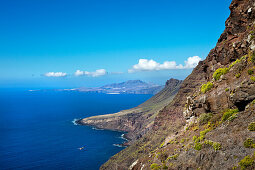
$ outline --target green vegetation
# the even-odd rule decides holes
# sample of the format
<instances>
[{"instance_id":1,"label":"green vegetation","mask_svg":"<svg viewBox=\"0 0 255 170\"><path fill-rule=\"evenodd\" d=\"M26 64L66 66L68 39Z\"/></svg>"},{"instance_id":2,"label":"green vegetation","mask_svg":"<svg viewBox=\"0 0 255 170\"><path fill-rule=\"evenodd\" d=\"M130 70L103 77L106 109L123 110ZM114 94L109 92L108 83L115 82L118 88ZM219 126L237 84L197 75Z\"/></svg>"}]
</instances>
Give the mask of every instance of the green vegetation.
<instances>
[{"instance_id":1,"label":"green vegetation","mask_svg":"<svg viewBox=\"0 0 255 170\"><path fill-rule=\"evenodd\" d=\"M199 136L200 140L201 142L205 137L206 134L212 130L208 129L205 129L205 130L200 132L200 138Z\"/></svg>"},{"instance_id":2,"label":"green vegetation","mask_svg":"<svg viewBox=\"0 0 255 170\"><path fill-rule=\"evenodd\" d=\"M194 149L199 151L200 149L201 151L202 145L201 143L200 143L195 143L194 148Z\"/></svg>"},{"instance_id":3,"label":"green vegetation","mask_svg":"<svg viewBox=\"0 0 255 170\"><path fill-rule=\"evenodd\" d=\"M201 90L202 93L205 93L210 90L213 86L214 85L210 82L207 83L202 85Z\"/></svg>"},{"instance_id":4,"label":"green vegetation","mask_svg":"<svg viewBox=\"0 0 255 170\"><path fill-rule=\"evenodd\" d=\"M232 63L229 67L229 69L233 67L233 66L241 61L242 60L238 59L236 61Z\"/></svg>"},{"instance_id":5,"label":"green vegetation","mask_svg":"<svg viewBox=\"0 0 255 170\"><path fill-rule=\"evenodd\" d=\"M252 55L251 53L251 59L250 57L251 62L255 63L255 51L253 51Z\"/></svg>"},{"instance_id":6,"label":"green vegetation","mask_svg":"<svg viewBox=\"0 0 255 170\"><path fill-rule=\"evenodd\" d=\"M254 82L255 82L255 77L253 76L249 78Z\"/></svg>"},{"instance_id":7,"label":"green vegetation","mask_svg":"<svg viewBox=\"0 0 255 170\"><path fill-rule=\"evenodd\" d=\"M226 87L225 92L228 92L229 90L229 88L227 88Z\"/></svg>"},{"instance_id":8,"label":"green vegetation","mask_svg":"<svg viewBox=\"0 0 255 170\"><path fill-rule=\"evenodd\" d=\"M254 162L255 161L251 158L253 157L247 156L239 162L239 164L242 170L244 170L250 167L251 167Z\"/></svg>"},{"instance_id":9,"label":"green vegetation","mask_svg":"<svg viewBox=\"0 0 255 170\"><path fill-rule=\"evenodd\" d=\"M160 146L161 149L164 145L164 140L163 142Z\"/></svg>"},{"instance_id":10,"label":"green vegetation","mask_svg":"<svg viewBox=\"0 0 255 170\"><path fill-rule=\"evenodd\" d=\"M248 125L248 130L251 131L255 131L255 122L253 122Z\"/></svg>"},{"instance_id":11,"label":"green vegetation","mask_svg":"<svg viewBox=\"0 0 255 170\"><path fill-rule=\"evenodd\" d=\"M213 145L214 150L216 151L221 149L221 144L217 142L214 142Z\"/></svg>"},{"instance_id":12,"label":"green vegetation","mask_svg":"<svg viewBox=\"0 0 255 170\"><path fill-rule=\"evenodd\" d=\"M228 110L224 112L222 117L222 121L231 120L232 119L233 121L233 117L232 116L236 117L237 114L239 110L237 109L228 109Z\"/></svg>"},{"instance_id":13,"label":"green vegetation","mask_svg":"<svg viewBox=\"0 0 255 170\"><path fill-rule=\"evenodd\" d=\"M199 137L195 136L193 136L193 140L195 144L194 145L194 149L199 151L200 150L202 149L203 144L212 146L214 149L216 151L221 149L221 145L220 143L209 140L206 140L205 137L206 134L211 131L211 128L209 128L205 129L206 130L200 132L200 136ZM207 123L210 124L210 123L211 122Z\"/></svg>"},{"instance_id":14,"label":"green vegetation","mask_svg":"<svg viewBox=\"0 0 255 170\"><path fill-rule=\"evenodd\" d=\"M255 148L255 143L251 138L247 138L244 142L244 147L247 148Z\"/></svg>"},{"instance_id":15,"label":"green vegetation","mask_svg":"<svg viewBox=\"0 0 255 170\"><path fill-rule=\"evenodd\" d=\"M218 69L214 72L213 77L216 81L219 80L221 76L227 73L228 73L229 69L230 68L220 68Z\"/></svg>"},{"instance_id":16,"label":"green vegetation","mask_svg":"<svg viewBox=\"0 0 255 170\"><path fill-rule=\"evenodd\" d=\"M241 75L241 73L238 73L234 75L236 76L234 77L239 78Z\"/></svg>"},{"instance_id":17,"label":"green vegetation","mask_svg":"<svg viewBox=\"0 0 255 170\"><path fill-rule=\"evenodd\" d=\"M255 104L255 99L250 103L253 105Z\"/></svg>"},{"instance_id":18,"label":"green vegetation","mask_svg":"<svg viewBox=\"0 0 255 170\"><path fill-rule=\"evenodd\" d=\"M179 155L178 154L174 154L176 155L173 155L167 158L167 160L171 159L172 161L172 159L177 160L177 159Z\"/></svg>"},{"instance_id":19,"label":"green vegetation","mask_svg":"<svg viewBox=\"0 0 255 170\"><path fill-rule=\"evenodd\" d=\"M248 72L249 75L253 75L254 73L255 72L251 69L249 69Z\"/></svg>"},{"instance_id":20,"label":"green vegetation","mask_svg":"<svg viewBox=\"0 0 255 170\"><path fill-rule=\"evenodd\" d=\"M160 165L156 163L154 163L151 165L151 169L154 170L160 170Z\"/></svg>"},{"instance_id":21,"label":"green vegetation","mask_svg":"<svg viewBox=\"0 0 255 170\"><path fill-rule=\"evenodd\" d=\"M205 139L204 144L212 146L214 149L216 151L221 149L221 144L217 142L214 142L210 140L206 140Z\"/></svg>"},{"instance_id":22,"label":"green vegetation","mask_svg":"<svg viewBox=\"0 0 255 170\"><path fill-rule=\"evenodd\" d=\"M213 116L213 114L211 113L204 113L200 115L199 120L199 124L202 125L208 123L208 122Z\"/></svg>"},{"instance_id":23,"label":"green vegetation","mask_svg":"<svg viewBox=\"0 0 255 170\"><path fill-rule=\"evenodd\" d=\"M162 167L162 169L166 169L167 170L169 168L165 165L167 164L163 164Z\"/></svg>"}]
</instances>

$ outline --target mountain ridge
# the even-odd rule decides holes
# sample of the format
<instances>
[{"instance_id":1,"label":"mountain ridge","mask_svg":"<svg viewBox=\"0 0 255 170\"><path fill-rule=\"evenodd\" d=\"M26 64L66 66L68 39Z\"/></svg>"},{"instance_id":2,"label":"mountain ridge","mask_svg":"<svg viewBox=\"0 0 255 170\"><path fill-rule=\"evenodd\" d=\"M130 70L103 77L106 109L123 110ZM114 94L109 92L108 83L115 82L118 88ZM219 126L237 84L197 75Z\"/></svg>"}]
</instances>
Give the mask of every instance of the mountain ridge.
<instances>
[{"instance_id":1,"label":"mountain ridge","mask_svg":"<svg viewBox=\"0 0 255 170\"><path fill-rule=\"evenodd\" d=\"M178 93L175 97L172 102L159 111L154 121L153 127L148 133L128 147L109 159L100 169L161 169L227 169L255 169L255 158L253 146L247 145L247 142L254 143L255 139L254 133L251 127L255 124L254 108L255 75L254 77L255 45L254 39L255 33L255 2L252 0L233 0L229 8L231 12L229 17L225 23L226 27L224 31L221 35L215 47L210 52L205 60L200 62L188 77L183 82Z\"/></svg>"},{"instance_id":2,"label":"mountain ridge","mask_svg":"<svg viewBox=\"0 0 255 170\"><path fill-rule=\"evenodd\" d=\"M78 120L77 123L83 125L88 125L93 126L99 128L113 130L128 132L123 136L130 140L126 145L130 145L134 141L140 138L148 131L152 128L153 122L159 110L166 106L171 101L178 91L180 86L183 81L175 79L169 79L162 90L148 100L136 107L127 110L123 110L117 113L95 116Z\"/></svg>"},{"instance_id":3,"label":"mountain ridge","mask_svg":"<svg viewBox=\"0 0 255 170\"><path fill-rule=\"evenodd\" d=\"M155 94L159 92L165 86L158 85L151 83L147 83L143 81L139 80L128 80L128 81L117 83L110 84L95 88L86 88L84 87L75 89L75 90L83 92L96 93L101 93L120 94Z\"/></svg>"}]
</instances>

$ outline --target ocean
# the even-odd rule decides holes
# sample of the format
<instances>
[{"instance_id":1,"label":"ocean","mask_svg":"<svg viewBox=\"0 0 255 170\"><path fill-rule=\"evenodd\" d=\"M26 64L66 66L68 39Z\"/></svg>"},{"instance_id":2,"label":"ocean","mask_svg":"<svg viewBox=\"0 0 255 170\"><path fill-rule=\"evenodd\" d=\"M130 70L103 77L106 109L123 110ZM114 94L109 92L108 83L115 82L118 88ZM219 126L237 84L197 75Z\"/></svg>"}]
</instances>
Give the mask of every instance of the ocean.
<instances>
[{"instance_id":1,"label":"ocean","mask_svg":"<svg viewBox=\"0 0 255 170\"><path fill-rule=\"evenodd\" d=\"M125 109L135 107L148 99L153 95L120 94L116 95L112 94L91 94L73 91L30 91L22 89L0 89L0 169L75 169L96 170L112 156L125 148L117 146L126 140L121 137L123 132L110 131L106 130L97 130L87 126L75 125L74 120L90 116L112 113ZM85 147L81 151L79 147Z\"/></svg>"}]
</instances>

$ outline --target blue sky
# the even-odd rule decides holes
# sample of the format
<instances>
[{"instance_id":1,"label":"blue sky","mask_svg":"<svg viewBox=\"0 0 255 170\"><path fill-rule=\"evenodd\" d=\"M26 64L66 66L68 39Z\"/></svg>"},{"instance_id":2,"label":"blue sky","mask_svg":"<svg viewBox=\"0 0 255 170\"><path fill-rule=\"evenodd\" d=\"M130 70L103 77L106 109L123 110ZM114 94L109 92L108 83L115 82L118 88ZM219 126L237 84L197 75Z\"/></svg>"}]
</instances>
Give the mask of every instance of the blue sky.
<instances>
[{"instance_id":1,"label":"blue sky","mask_svg":"<svg viewBox=\"0 0 255 170\"><path fill-rule=\"evenodd\" d=\"M230 0L216 0L212 1L196 0L171 1L166 0L45 0L0 0L0 7L0 87L63 88L68 88L84 86L99 86L104 84L132 79L139 79L161 84L171 77L183 79L193 70L191 68L175 69L161 65L166 61L175 61L177 66L181 63L185 68L185 62L189 57L198 56L203 60L215 45L224 28L224 24L230 12L228 8L231 2ZM140 67L131 73L127 72L139 63L139 59L153 60L159 65L149 69ZM50 72L61 72L67 75L62 77L48 77L44 75ZM106 73L98 76L93 76L98 69L104 69ZM81 77L73 74L78 70L82 71Z\"/></svg>"}]
</instances>

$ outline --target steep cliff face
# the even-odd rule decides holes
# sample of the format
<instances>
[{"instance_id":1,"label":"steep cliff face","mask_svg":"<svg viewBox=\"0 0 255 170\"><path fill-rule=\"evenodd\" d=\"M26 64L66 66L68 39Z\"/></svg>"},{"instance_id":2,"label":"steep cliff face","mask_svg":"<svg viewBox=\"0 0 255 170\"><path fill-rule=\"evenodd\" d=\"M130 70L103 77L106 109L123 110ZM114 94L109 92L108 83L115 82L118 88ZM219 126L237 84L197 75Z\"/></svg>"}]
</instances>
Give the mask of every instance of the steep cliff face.
<instances>
[{"instance_id":1,"label":"steep cliff face","mask_svg":"<svg viewBox=\"0 0 255 170\"><path fill-rule=\"evenodd\" d=\"M211 50L208 56L205 60L200 62L190 75L183 82L178 93L172 102L159 112L154 122L152 130L143 137L127 148L114 156L100 168L102 169L198 169L223 169L242 168L253 169L255 156L253 154L255 146L255 136L254 131L251 127L255 126L254 103L255 105L255 79L254 75L255 69L255 44L254 40L255 32L255 0L233 0L230 6L231 13L225 24L226 28L217 43L215 48Z\"/></svg>"},{"instance_id":2,"label":"steep cliff face","mask_svg":"<svg viewBox=\"0 0 255 170\"><path fill-rule=\"evenodd\" d=\"M174 97L177 93L180 87L182 81L175 79L171 79L167 81L167 82L164 88L158 93L148 100L137 107L130 109L121 111L117 113L97 116L82 119L78 121L79 124L90 125L99 128L113 130L129 132L124 136L132 142L138 139L151 129L155 118L159 110L160 110L165 106L171 102Z\"/></svg>"}]
</instances>

